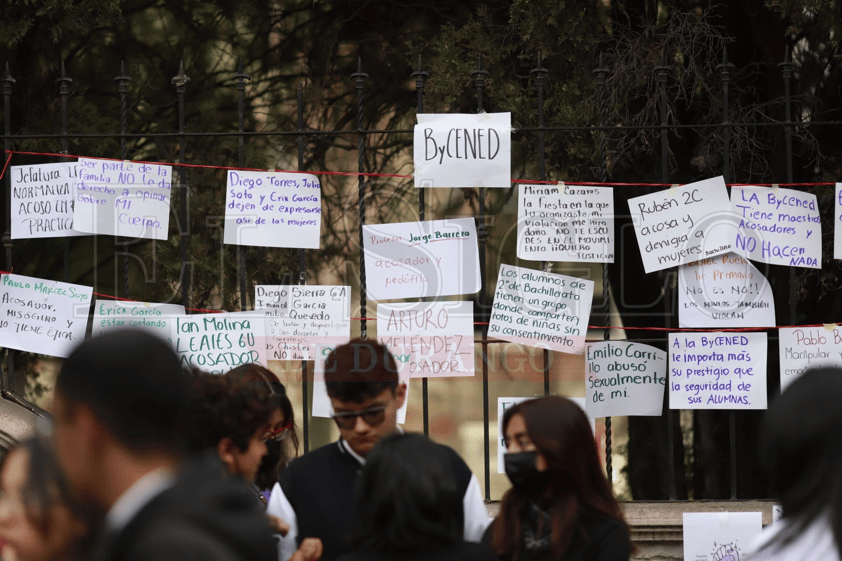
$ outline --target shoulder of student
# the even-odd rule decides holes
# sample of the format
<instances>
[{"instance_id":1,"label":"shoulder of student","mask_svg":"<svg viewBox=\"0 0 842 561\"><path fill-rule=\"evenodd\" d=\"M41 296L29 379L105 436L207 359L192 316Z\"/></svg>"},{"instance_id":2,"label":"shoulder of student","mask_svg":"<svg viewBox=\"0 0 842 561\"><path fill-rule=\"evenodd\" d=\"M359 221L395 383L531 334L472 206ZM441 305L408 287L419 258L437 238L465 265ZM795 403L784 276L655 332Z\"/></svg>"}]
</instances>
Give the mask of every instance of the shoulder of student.
<instances>
[{"instance_id":1,"label":"shoulder of student","mask_svg":"<svg viewBox=\"0 0 842 561\"><path fill-rule=\"evenodd\" d=\"M588 539L588 549L595 556L591 558L597 561L613 561L629 559L631 552L631 544L629 531L626 523L601 515L586 515L583 521Z\"/></svg>"},{"instance_id":2,"label":"shoulder of student","mask_svg":"<svg viewBox=\"0 0 842 561\"><path fill-rule=\"evenodd\" d=\"M438 444L448 455L452 467L457 478L457 483L463 495L467 489L473 474L469 467L460 455L451 448L443 444Z\"/></svg>"}]
</instances>

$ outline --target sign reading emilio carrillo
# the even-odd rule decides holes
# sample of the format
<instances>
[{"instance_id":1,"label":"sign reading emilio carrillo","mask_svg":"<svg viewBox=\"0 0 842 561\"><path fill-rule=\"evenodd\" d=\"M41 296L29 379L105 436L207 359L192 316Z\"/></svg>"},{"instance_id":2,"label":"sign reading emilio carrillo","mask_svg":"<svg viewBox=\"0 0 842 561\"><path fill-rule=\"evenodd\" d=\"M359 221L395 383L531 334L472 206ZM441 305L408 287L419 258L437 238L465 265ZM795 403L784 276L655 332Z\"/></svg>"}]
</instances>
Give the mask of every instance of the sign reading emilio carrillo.
<instances>
[{"instance_id":1,"label":"sign reading emilio carrillo","mask_svg":"<svg viewBox=\"0 0 842 561\"><path fill-rule=\"evenodd\" d=\"M511 184L511 113L480 113L476 114L417 114L418 122L414 129L414 183L416 187L447 187L462 188L491 187L508 188Z\"/></svg>"},{"instance_id":2,"label":"sign reading emilio carrillo","mask_svg":"<svg viewBox=\"0 0 842 561\"><path fill-rule=\"evenodd\" d=\"M594 418L615 416L659 416L662 412L663 399L667 376L666 368L667 356L664 351L648 345L622 341L605 341L587 344L585 353L587 366L586 393L586 409L589 415Z\"/></svg>"},{"instance_id":3,"label":"sign reading emilio carrillo","mask_svg":"<svg viewBox=\"0 0 842 561\"><path fill-rule=\"evenodd\" d=\"M371 299L379 300L446 296L450 295L473 294L480 290L479 256L475 223L473 217L431 221L384 224L363 226L363 243L367 293Z\"/></svg>"}]
</instances>

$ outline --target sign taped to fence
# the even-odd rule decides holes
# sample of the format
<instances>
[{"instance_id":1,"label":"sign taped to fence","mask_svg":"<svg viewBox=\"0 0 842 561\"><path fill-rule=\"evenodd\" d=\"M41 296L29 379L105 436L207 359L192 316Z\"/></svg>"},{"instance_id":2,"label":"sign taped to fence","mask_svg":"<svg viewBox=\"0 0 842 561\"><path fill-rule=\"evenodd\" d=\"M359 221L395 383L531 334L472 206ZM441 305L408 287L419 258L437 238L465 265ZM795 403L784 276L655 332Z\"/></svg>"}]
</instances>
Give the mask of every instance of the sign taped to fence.
<instances>
[{"instance_id":1,"label":"sign taped to fence","mask_svg":"<svg viewBox=\"0 0 842 561\"><path fill-rule=\"evenodd\" d=\"M576 186L560 183L556 185L541 185L525 184L519 185L518 231L517 256L522 259L540 261L591 262L614 263L614 214L613 189L609 187Z\"/></svg>"},{"instance_id":2,"label":"sign taped to fence","mask_svg":"<svg viewBox=\"0 0 842 561\"><path fill-rule=\"evenodd\" d=\"M170 214L172 171L171 166L137 162L78 158L78 177L74 186L74 229L87 233L161 240L167 240Z\"/></svg>"},{"instance_id":3,"label":"sign taped to fence","mask_svg":"<svg viewBox=\"0 0 842 561\"><path fill-rule=\"evenodd\" d=\"M347 341L350 336L350 300L351 290L349 286L313 285L255 285L255 308L265 311L267 326L267 360L314 360L316 343L330 343L334 344L338 341Z\"/></svg>"},{"instance_id":4,"label":"sign taped to fence","mask_svg":"<svg viewBox=\"0 0 842 561\"><path fill-rule=\"evenodd\" d=\"M185 309L183 305L164 303L152 303L120 300L120 301L97 299L95 303L92 325L92 337L108 331L123 328L135 328L142 329L166 341L172 345L172 324L175 317L185 316Z\"/></svg>"},{"instance_id":5,"label":"sign taped to fence","mask_svg":"<svg viewBox=\"0 0 842 561\"><path fill-rule=\"evenodd\" d=\"M85 336L92 294L92 287L40 279L13 274L2 274L0 278L0 340L0 346L30 352L66 358L77 344L82 342Z\"/></svg>"},{"instance_id":6,"label":"sign taped to fence","mask_svg":"<svg viewBox=\"0 0 842 561\"><path fill-rule=\"evenodd\" d=\"M810 268L821 268L821 225L816 196L810 193L789 189L752 186L732 186L731 198L733 206L739 218L738 229L732 236L734 251L749 259L771 264Z\"/></svg>"},{"instance_id":7,"label":"sign taped to fence","mask_svg":"<svg viewBox=\"0 0 842 561\"><path fill-rule=\"evenodd\" d=\"M325 374L324 368L326 359L329 354L337 345L335 344L318 344L316 347L316 357L314 365L314 375L312 405L312 416L317 417L331 417L333 414L332 404L328 395L324 376ZM398 424L404 424L406 419L406 413L408 405L410 392L408 373L398 372L399 383L406 384L406 397L403 404L397 411L396 419ZM348 343L347 339L338 344Z\"/></svg>"},{"instance_id":8,"label":"sign taped to fence","mask_svg":"<svg viewBox=\"0 0 842 561\"><path fill-rule=\"evenodd\" d=\"M668 189L631 199L628 202L646 274L732 251L734 218L724 179L720 176L702 181Z\"/></svg>"},{"instance_id":9,"label":"sign taped to fence","mask_svg":"<svg viewBox=\"0 0 842 561\"><path fill-rule=\"evenodd\" d=\"M479 254L475 223L473 217L441 220L371 225L363 226L363 244L366 273L366 288L370 299L378 300L447 296L451 295L474 294L480 289Z\"/></svg>"},{"instance_id":10,"label":"sign taped to fence","mask_svg":"<svg viewBox=\"0 0 842 561\"><path fill-rule=\"evenodd\" d=\"M224 235L224 244L251 246L319 249L321 222L321 188L318 178L311 174L229 170L227 178Z\"/></svg>"},{"instance_id":11,"label":"sign taped to fence","mask_svg":"<svg viewBox=\"0 0 842 561\"><path fill-rule=\"evenodd\" d=\"M834 259L838 260L842 259L842 183L835 183L835 190L834 217L833 221L834 229Z\"/></svg>"},{"instance_id":12,"label":"sign taped to fence","mask_svg":"<svg viewBox=\"0 0 842 561\"><path fill-rule=\"evenodd\" d=\"M266 364L265 315L263 311L249 311L187 315L174 318L172 324L174 348L181 358L182 364L187 367L196 367L206 372L220 374L243 364L252 363Z\"/></svg>"},{"instance_id":13,"label":"sign taped to fence","mask_svg":"<svg viewBox=\"0 0 842 561\"><path fill-rule=\"evenodd\" d=\"M775 327L775 306L771 286L763 274L746 259L734 253L722 255L690 263L679 268L679 327L687 328Z\"/></svg>"},{"instance_id":14,"label":"sign taped to fence","mask_svg":"<svg viewBox=\"0 0 842 561\"><path fill-rule=\"evenodd\" d=\"M498 275L489 328L489 336L516 343L573 354L581 354L584 348L594 289L594 281L501 264Z\"/></svg>"},{"instance_id":15,"label":"sign taped to fence","mask_svg":"<svg viewBox=\"0 0 842 561\"><path fill-rule=\"evenodd\" d=\"M506 446L503 431L503 418L506 411L515 405L536 398L534 397L498 397L497 412L497 431L498 435L497 466L497 473L505 473L504 464L504 455L506 452ZM571 401L577 404L585 413L588 418L592 431L595 435L595 420L586 410L585 398L577 397L566 397Z\"/></svg>"},{"instance_id":16,"label":"sign taped to fence","mask_svg":"<svg viewBox=\"0 0 842 561\"><path fill-rule=\"evenodd\" d=\"M477 114L417 114L418 123L414 128L414 187L425 188L451 187L456 188L496 187L505 188L511 187L511 113L481 113Z\"/></svg>"},{"instance_id":17,"label":"sign taped to fence","mask_svg":"<svg viewBox=\"0 0 842 561\"><path fill-rule=\"evenodd\" d=\"M89 234L75 230L73 226L73 188L77 178L77 162L72 162L33 165L11 166L10 170L11 192L11 239L18 239L80 236Z\"/></svg>"},{"instance_id":18,"label":"sign taped to fence","mask_svg":"<svg viewBox=\"0 0 842 561\"><path fill-rule=\"evenodd\" d=\"M670 409L766 409L767 405L767 337L766 333L683 333L669 333L669 359Z\"/></svg>"},{"instance_id":19,"label":"sign taped to fence","mask_svg":"<svg viewBox=\"0 0 842 561\"><path fill-rule=\"evenodd\" d=\"M822 327L811 327L779 328L780 387L782 391L809 368L828 366L842 368L842 327L832 324Z\"/></svg>"},{"instance_id":20,"label":"sign taped to fence","mask_svg":"<svg viewBox=\"0 0 842 561\"><path fill-rule=\"evenodd\" d=\"M694 513L684 512L683 517L683 545L685 561L738 561L745 556L762 531L762 512L718 512Z\"/></svg>"},{"instance_id":21,"label":"sign taped to fence","mask_svg":"<svg viewBox=\"0 0 842 561\"><path fill-rule=\"evenodd\" d=\"M474 319L472 302L443 301L435 302L379 303L377 307L378 340L389 348L395 357L399 372L407 371L409 377L474 376Z\"/></svg>"},{"instance_id":22,"label":"sign taped to fence","mask_svg":"<svg viewBox=\"0 0 842 561\"><path fill-rule=\"evenodd\" d=\"M662 412L664 393L667 377L665 352L649 345L622 341L605 341L587 344L585 353L587 374L586 385L586 408L589 415L595 418L615 416L660 416Z\"/></svg>"}]
</instances>

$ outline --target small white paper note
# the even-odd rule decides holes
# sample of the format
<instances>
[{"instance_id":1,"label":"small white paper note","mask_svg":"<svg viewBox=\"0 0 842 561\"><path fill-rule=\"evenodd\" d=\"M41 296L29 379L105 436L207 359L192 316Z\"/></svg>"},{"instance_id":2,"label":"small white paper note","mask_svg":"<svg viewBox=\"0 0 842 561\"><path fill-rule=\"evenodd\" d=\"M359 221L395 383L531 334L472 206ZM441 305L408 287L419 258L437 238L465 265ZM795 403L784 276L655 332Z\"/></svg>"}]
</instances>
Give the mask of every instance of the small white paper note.
<instances>
[{"instance_id":1,"label":"small white paper note","mask_svg":"<svg viewBox=\"0 0 842 561\"><path fill-rule=\"evenodd\" d=\"M596 418L615 416L660 416L662 412L664 393L667 379L666 364L666 352L645 344L621 341L605 341L586 344L585 352L586 362L586 406L589 416Z\"/></svg>"},{"instance_id":2,"label":"small white paper note","mask_svg":"<svg viewBox=\"0 0 842 561\"><path fill-rule=\"evenodd\" d=\"M181 357L182 364L186 367L195 367L206 372L217 374L223 374L240 365L250 363L259 363L266 366L265 315L263 311L251 311L186 315L174 318L172 325L174 346L176 351Z\"/></svg>"},{"instance_id":3,"label":"small white paper note","mask_svg":"<svg viewBox=\"0 0 842 561\"><path fill-rule=\"evenodd\" d=\"M133 301L96 299L92 327L92 337L108 331L123 328L136 328L144 330L166 341L172 345L172 324L174 317L185 316L185 306L174 304L138 302Z\"/></svg>"},{"instance_id":4,"label":"small white paper note","mask_svg":"<svg viewBox=\"0 0 842 561\"><path fill-rule=\"evenodd\" d=\"M11 239L17 239L80 236L86 234L73 229L73 190L77 177L77 162L16 166L10 167L11 195Z\"/></svg>"},{"instance_id":5,"label":"small white paper note","mask_svg":"<svg viewBox=\"0 0 842 561\"><path fill-rule=\"evenodd\" d=\"M713 512L711 513L683 513L683 540L685 561L739 561L743 559L753 541L758 537L762 530L762 512Z\"/></svg>"}]
</instances>

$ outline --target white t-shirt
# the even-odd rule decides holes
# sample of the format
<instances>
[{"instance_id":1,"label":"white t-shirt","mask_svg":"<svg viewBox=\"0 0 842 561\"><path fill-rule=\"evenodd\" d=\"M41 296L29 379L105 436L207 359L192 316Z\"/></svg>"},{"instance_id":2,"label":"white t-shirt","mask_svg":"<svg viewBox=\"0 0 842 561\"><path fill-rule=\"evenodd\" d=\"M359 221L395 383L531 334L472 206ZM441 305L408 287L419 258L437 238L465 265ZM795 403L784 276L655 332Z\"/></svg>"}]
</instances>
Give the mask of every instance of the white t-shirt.
<instances>
[{"instance_id":1,"label":"white t-shirt","mask_svg":"<svg viewBox=\"0 0 842 561\"><path fill-rule=\"evenodd\" d=\"M784 518L768 526L749 549L746 561L840 561L840 557L827 516L821 515L791 542L781 549L776 543L762 550L763 546L775 538L783 529L788 528L792 521Z\"/></svg>"}]
</instances>

